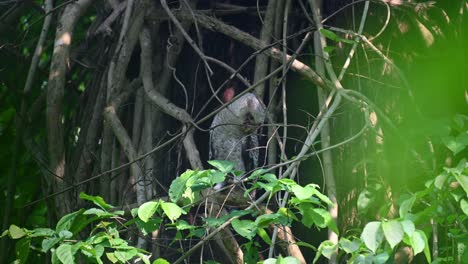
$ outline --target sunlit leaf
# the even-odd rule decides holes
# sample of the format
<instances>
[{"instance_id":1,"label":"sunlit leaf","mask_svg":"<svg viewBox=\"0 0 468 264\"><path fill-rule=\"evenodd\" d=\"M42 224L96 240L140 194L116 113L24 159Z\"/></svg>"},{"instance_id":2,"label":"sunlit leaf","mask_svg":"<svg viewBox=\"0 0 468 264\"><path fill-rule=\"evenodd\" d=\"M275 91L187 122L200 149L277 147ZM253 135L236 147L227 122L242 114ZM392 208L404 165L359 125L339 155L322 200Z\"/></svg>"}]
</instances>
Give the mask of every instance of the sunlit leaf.
<instances>
[{"instance_id":1,"label":"sunlit leaf","mask_svg":"<svg viewBox=\"0 0 468 264\"><path fill-rule=\"evenodd\" d=\"M21 228L15 225L10 225L9 230L9 234L12 239L18 239L26 235L26 232Z\"/></svg>"},{"instance_id":2,"label":"sunlit leaf","mask_svg":"<svg viewBox=\"0 0 468 264\"><path fill-rule=\"evenodd\" d=\"M232 162L227 161L223 160L212 160L208 161L208 163L220 171L224 173L227 173L232 172L233 169L235 164Z\"/></svg>"},{"instance_id":3,"label":"sunlit leaf","mask_svg":"<svg viewBox=\"0 0 468 264\"><path fill-rule=\"evenodd\" d=\"M92 196L81 192L79 196L82 199L90 201L104 210L108 210L114 207L114 206L107 204L101 196Z\"/></svg>"},{"instance_id":4,"label":"sunlit leaf","mask_svg":"<svg viewBox=\"0 0 468 264\"><path fill-rule=\"evenodd\" d=\"M390 245L392 249L402 241L404 233L403 228L399 221L395 220L389 220L391 221L386 221L382 222L382 229L385 237L387 241Z\"/></svg>"},{"instance_id":5,"label":"sunlit leaf","mask_svg":"<svg viewBox=\"0 0 468 264\"><path fill-rule=\"evenodd\" d=\"M74 257L72 251L72 246L68 244L62 244L56 249L56 253L59 260L63 263L74 263Z\"/></svg>"},{"instance_id":6,"label":"sunlit leaf","mask_svg":"<svg viewBox=\"0 0 468 264\"><path fill-rule=\"evenodd\" d=\"M173 222L178 219L181 215L186 213L185 211L176 204L168 202L162 202L161 205L161 207L164 212L169 219Z\"/></svg>"},{"instance_id":7,"label":"sunlit leaf","mask_svg":"<svg viewBox=\"0 0 468 264\"><path fill-rule=\"evenodd\" d=\"M382 242L384 237L383 231L381 226L381 222L375 221L374 222L370 222L366 224L361 235L361 239L370 250L375 253L378 248Z\"/></svg>"},{"instance_id":8,"label":"sunlit leaf","mask_svg":"<svg viewBox=\"0 0 468 264\"><path fill-rule=\"evenodd\" d=\"M235 231L240 235L250 240L251 239L255 236L256 232L256 223L250 220L244 220L234 219L231 223L232 226Z\"/></svg>"},{"instance_id":9,"label":"sunlit leaf","mask_svg":"<svg viewBox=\"0 0 468 264\"><path fill-rule=\"evenodd\" d=\"M151 201L143 204L138 208L138 217L144 222L148 222L149 219L153 216L157 209L160 204L160 202L156 201Z\"/></svg>"},{"instance_id":10,"label":"sunlit leaf","mask_svg":"<svg viewBox=\"0 0 468 264\"><path fill-rule=\"evenodd\" d=\"M360 246L360 242L357 240L350 241L349 239L343 237L339 240L339 244L342 249L347 253L349 254L353 253L358 250Z\"/></svg>"}]
</instances>

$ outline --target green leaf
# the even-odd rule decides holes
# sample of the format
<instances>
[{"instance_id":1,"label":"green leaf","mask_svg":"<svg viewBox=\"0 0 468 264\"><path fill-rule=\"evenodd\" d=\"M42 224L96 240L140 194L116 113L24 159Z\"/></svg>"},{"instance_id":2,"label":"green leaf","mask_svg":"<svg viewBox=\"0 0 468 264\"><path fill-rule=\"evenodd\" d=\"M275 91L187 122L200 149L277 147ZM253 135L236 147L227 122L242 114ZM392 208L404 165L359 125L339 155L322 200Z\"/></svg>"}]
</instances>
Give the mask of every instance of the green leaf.
<instances>
[{"instance_id":1,"label":"green leaf","mask_svg":"<svg viewBox=\"0 0 468 264\"><path fill-rule=\"evenodd\" d=\"M325 48L324 46L324 51L329 54L330 54L337 48L333 46L326 46Z\"/></svg>"},{"instance_id":2,"label":"green leaf","mask_svg":"<svg viewBox=\"0 0 468 264\"><path fill-rule=\"evenodd\" d=\"M114 213L108 212L102 209L94 208L90 208L83 212L83 215L96 215L98 217L102 218L106 218L116 216L116 214Z\"/></svg>"},{"instance_id":3,"label":"green leaf","mask_svg":"<svg viewBox=\"0 0 468 264\"><path fill-rule=\"evenodd\" d=\"M463 172L468 166L468 164L466 160L464 159L462 159L457 166L458 167L454 170L458 172L459 173L453 173L454 176L458 182L462 187L465 192L465 193L468 197L468 176L463 174Z\"/></svg>"},{"instance_id":4,"label":"green leaf","mask_svg":"<svg viewBox=\"0 0 468 264\"><path fill-rule=\"evenodd\" d=\"M233 169L235 164L231 162L222 160L211 160L207 162L220 171L224 173L228 173L232 172Z\"/></svg>"},{"instance_id":5,"label":"green leaf","mask_svg":"<svg viewBox=\"0 0 468 264\"><path fill-rule=\"evenodd\" d=\"M323 194L318 190L314 187L310 185L307 186L311 186L313 188L312 191L313 195L314 195L319 198L323 203L324 201L327 205L331 206L334 206L333 202L327 196Z\"/></svg>"},{"instance_id":6,"label":"green leaf","mask_svg":"<svg viewBox=\"0 0 468 264\"><path fill-rule=\"evenodd\" d=\"M355 252L359 249L360 245L360 241L356 240L351 241L343 237L343 238L340 239L339 244L340 246L346 253L351 254Z\"/></svg>"},{"instance_id":7,"label":"green leaf","mask_svg":"<svg viewBox=\"0 0 468 264\"><path fill-rule=\"evenodd\" d=\"M158 229L159 229L162 219L158 218L149 218L147 222L143 222L141 219L137 218L136 223L137 226L141 231L144 235L147 235Z\"/></svg>"},{"instance_id":8,"label":"green leaf","mask_svg":"<svg viewBox=\"0 0 468 264\"><path fill-rule=\"evenodd\" d=\"M80 209L80 210L73 212L62 217L58 222L56 226L56 232L58 233L63 230L70 230L72 225L73 225L75 219L79 216L84 212L84 209Z\"/></svg>"},{"instance_id":9,"label":"green leaf","mask_svg":"<svg viewBox=\"0 0 468 264\"><path fill-rule=\"evenodd\" d=\"M320 257L322 255L329 259L336 251L338 245L337 245L333 242L329 240L326 240L321 243L318 249L318 251L313 261L313 263L316 263Z\"/></svg>"},{"instance_id":10,"label":"green leaf","mask_svg":"<svg viewBox=\"0 0 468 264\"><path fill-rule=\"evenodd\" d=\"M152 217L156 211L160 204L160 202L158 201L152 201L142 204L138 209L138 216L142 221L146 223Z\"/></svg>"},{"instance_id":11,"label":"green leaf","mask_svg":"<svg viewBox=\"0 0 468 264\"><path fill-rule=\"evenodd\" d=\"M375 253L382 242L384 237L383 231L381 226L381 222L375 221L366 224L363 231L361 235L361 239L370 250Z\"/></svg>"},{"instance_id":12,"label":"green leaf","mask_svg":"<svg viewBox=\"0 0 468 264\"><path fill-rule=\"evenodd\" d=\"M411 245L413 249L414 255L421 253L426 245L425 236L423 232L419 230L416 230L413 234L410 239Z\"/></svg>"},{"instance_id":13,"label":"green leaf","mask_svg":"<svg viewBox=\"0 0 468 264\"><path fill-rule=\"evenodd\" d=\"M412 197L402 202L401 207L400 205L399 211L400 217L404 218L404 217L408 215L409 212L411 212L412 207L415 201L415 197L413 195Z\"/></svg>"},{"instance_id":14,"label":"green leaf","mask_svg":"<svg viewBox=\"0 0 468 264\"><path fill-rule=\"evenodd\" d=\"M169 189L169 196L171 200L171 201L176 202L180 199L185 192L186 188L187 188L186 184L188 179L193 176L196 172L192 170L188 170L172 181L171 185Z\"/></svg>"},{"instance_id":15,"label":"green leaf","mask_svg":"<svg viewBox=\"0 0 468 264\"><path fill-rule=\"evenodd\" d=\"M309 199L313 194L314 187L310 186L303 187L299 185L295 185L291 187L292 191L298 199L302 200Z\"/></svg>"},{"instance_id":16,"label":"green leaf","mask_svg":"<svg viewBox=\"0 0 468 264\"><path fill-rule=\"evenodd\" d=\"M90 201L104 210L106 210L106 211L112 208L114 208L114 206L107 204L101 196L93 196L86 194L83 192L81 192L79 196L81 199Z\"/></svg>"},{"instance_id":17,"label":"green leaf","mask_svg":"<svg viewBox=\"0 0 468 264\"><path fill-rule=\"evenodd\" d=\"M360 193L358 197L357 204L357 208L359 213L361 214L365 214L371 207L375 200L375 198L374 194L367 188L360 192Z\"/></svg>"},{"instance_id":18,"label":"green leaf","mask_svg":"<svg viewBox=\"0 0 468 264\"><path fill-rule=\"evenodd\" d=\"M337 35L333 32L329 30L325 29L320 29L320 33L325 37L331 40L338 42L340 42L340 41L345 43L352 44L356 43L356 41L348 39L342 38Z\"/></svg>"},{"instance_id":19,"label":"green leaf","mask_svg":"<svg viewBox=\"0 0 468 264\"><path fill-rule=\"evenodd\" d=\"M460 207L465 215L468 216L468 203L467 199L461 199L460 202Z\"/></svg>"},{"instance_id":20,"label":"green leaf","mask_svg":"<svg viewBox=\"0 0 468 264\"><path fill-rule=\"evenodd\" d=\"M9 230L9 234L12 239L18 239L26 235L26 232L21 228L15 225L10 225Z\"/></svg>"},{"instance_id":21,"label":"green leaf","mask_svg":"<svg viewBox=\"0 0 468 264\"><path fill-rule=\"evenodd\" d=\"M166 260L162 258L157 258L159 259L154 260L152 264L169 264L171 263Z\"/></svg>"},{"instance_id":22,"label":"green leaf","mask_svg":"<svg viewBox=\"0 0 468 264\"><path fill-rule=\"evenodd\" d=\"M297 259L291 256L290 256L283 258L280 256L279 255L277 262L275 263L280 264L300 264L300 261Z\"/></svg>"},{"instance_id":23,"label":"green leaf","mask_svg":"<svg viewBox=\"0 0 468 264\"><path fill-rule=\"evenodd\" d=\"M55 232L53 229L47 228L37 228L32 230L31 234L28 235L31 237L41 237L52 236L56 233Z\"/></svg>"},{"instance_id":24,"label":"green leaf","mask_svg":"<svg viewBox=\"0 0 468 264\"><path fill-rule=\"evenodd\" d=\"M319 30L322 35L327 38L331 40L338 41L339 41L339 37L333 32L329 30L323 28Z\"/></svg>"},{"instance_id":25,"label":"green leaf","mask_svg":"<svg viewBox=\"0 0 468 264\"><path fill-rule=\"evenodd\" d=\"M63 263L69 264L70 263L74 263L74 257L72 251L72 246L68 244L62 244L56 249L56 253L59 260Z\"/></svg>"},{"instance_id":26,"label":"green leaf","mask_svg":"<svg viewBox=\"0 0 468 264\"><path fill-rule=\"evenodd\" d=\"M120 260L118 260L113 252L106 252L106 255L110 262L111 261L112 263L116 263Z\"/></svg>"},{"instance_id":27,"label":"green leaf","mask_svg":"<svg viewBox=\"0 0 468 264\"><path fill-rule=\"evenodd\" d=\"M251 239L255 236L257 227L256 226L255 222L254 222L250 220L244 220L234 219L231 224L235 231L240 235L250 240Z\"/></svg>"},{"instance_id":28,"label":"green leaf","mask_svg":"<svg viewBox=\"0 0 468 264\"><path fill-rule=\"evenodd\" d=\"M161 207L168 218L173 222L178 219L181 215L181 214L185 214L186 212L176 204L168 202L162 202Z\"/></svg>"},{"instance_id":29,"label":"green leaf","mask_svg":"<svg viewBox=\"0 0 468 264\"><path fill-rule=\"evenodd\" d=\"M375 256L373 260L373 263L378 264L385 264L389 258L391 256L386 252L382 252L384 253L381 253Z\"/></svg>"},{"instance_id":30,"label":"green leaf","mask_svg":"<svg viewBox=\"0 0 468 264\"><path fill-rule=\"evenodd\" d=\"M25 237L21 239L16 243L16 251L15 249L16 254L20 264L27 263L28 256L29 256L31 240L29 237Z\"/></svg>"},{"instance_id":31,"label":"green leaf","mask_svg":"<svg viewBox=\"0 0 468 264\"><path fill-rule=\"evenodd\" d=\"M266 244L271 245L272 242L269 236L265 230L263 229L265 228L257 228L257 233L259 236Z\"/></svg>"},{"instance_id":32,"label":"green leaf","mask_svg":"<svg viewBox=\"0 0 468 264\"><path fill-rule=\"evenodd\" d=\"M443 137L442 140L446 147L453 152L454 155L456 155L465 149L468 144L468 131L466 131L461 133L457 136L456 137L450 136Z\"/></svg>"},{"instance_id":33,"label":"green leaf","mask_svg":"<svg viewBox=\"0 0 468 264\"><path fill-rule=\"evenodd\" d=\"M269 226L269 224L274 223L279 219L280 215L275 213L273 214L266 214L258 216L255 221L256 225L261 228L264 228Z\"/></svg>"},{"instance_id":34,"label":"green leaf","mask_svg":"<svg viewBox=\"0 0 468 264\"><path fill-rule=\"evenodd\" d=\"M317 248L310 244L305 242L299 241L295 243L297 244L296 245L309 248L315 251L317 251Z\"/></svg>"},{"instance_id":35,"label":"green leaf","mask_svg":"<svg viewBox=\"0 0 468 264\"><path fill-rule=\"evenodd\" d=\"M144 264L150 264L150 256L140 253L137 254L137 255L141 261L143 261ZM137 258L135 262L138 263L139 263L139 261Z\"/></svg>"},{"instance_id":36,"label":"green leaf","mask_svg":"<svg viewBox=\"0 0 468 264\"><path fill-rule=\"evenodd\" d=\"M44 252L46 252L52 248L58 243L63 240L61 239L63 238L55 237L50 237L52 238L47 238L42 241L41 248L42 246L41 250Z\"/></svg>"},{"instance_id":37,"label":"green leaf","mask_svg":"<svg viewBox=\"0 0 468 264\"><path fill-rule=\"evenodd\" d=\"M136 249L133 248L129 250L119 250L114 252L114 256L120 261L124 263L125 263L130 260L136 256L137 256L138 252Z\"/></svg>"},{"instance_id":38,"label":"green leaf","mask_svg":"<svg viewBox=\"0 0 468 264\"><path fill-rule=\"evenodd\" d=\"M211 174L210 175L210 180L213 186L214 184L220 183L224 181L226 177L226 173L221 172L213 170Z\"/></svg>"},{"instance_id":39,"label":"green leaf","mask_svg":"<svg viewBox=\"0 0 468 264\"><path fill-rule=\"evenodd\" d=\"M190 225L187 221L180 219L176 222L176 229L179 230L185 230L194 229L195 227L194 225Z\"/></svg>"},{"instance_id":40,"label":"green leaf","mask_svg":"<svg viewBox=\"0 0 468 264\"><path fill-rule=\"evenodd\" d=\"M73 235L70 231L66 230L61 230L63 231L60 231L58 235L59 235L60 238L64 239L68 239L72 237Z\"/></svg>"},{"instance_id":41,"label":"green leaf","mask_svg":"<svg viewBox=\"0 0 468 264\"><path fill-rule=\"evenodd\" d=\"M448 173L444 171L444 172L439 175L435 178L434 185L437 188L441 190L443 188L447 181L448 175Z\"/></svg>"},{"instance_id":42,"label":"green leaf","mask_svg":"<svg viewBox=\"0 0 468 264\"><path fill-rule=\"evenodd\" d=\"M409 220L404 220L400 222L402 226L405 233L410 237L412 236L415 230L415 226L413 221Z\"/></svg>"},{"instance_id":43,"label":"green leaf","mask_svg":"<svg viewBox=\"0 0 468 264\"><path fill-rule=\"evenodd\" d=\"M389 244L392 249L398 244L402 241L404 233L402 225L398 221L394 220L389 220L391 221L386 221L382 222L382 227L384 235Z\"/></svg>"}]
</instances>

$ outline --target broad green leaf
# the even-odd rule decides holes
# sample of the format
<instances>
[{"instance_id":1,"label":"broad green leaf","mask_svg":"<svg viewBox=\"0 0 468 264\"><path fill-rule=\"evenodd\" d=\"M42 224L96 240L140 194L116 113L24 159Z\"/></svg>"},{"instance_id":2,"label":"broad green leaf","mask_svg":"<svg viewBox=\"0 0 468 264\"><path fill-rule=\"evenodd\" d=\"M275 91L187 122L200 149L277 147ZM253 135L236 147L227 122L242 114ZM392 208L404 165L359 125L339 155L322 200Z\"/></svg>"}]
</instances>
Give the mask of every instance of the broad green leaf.
<instances>
[{"instance_id":1,"label":"broad green leaf","mask_svg":"<svg viewBox=\"0 0 468 264\"><path fill-rule=\"evenodd\" d=\"M83 212L83 215L95 215L101 218L106 218L115 216L115 214L110 212L108 212L102 209L94 208L90 208Z\"/></svg>"},{"instance_id":2,"label":"broad green leaf","mask_svg":"<svg viewBox=\"0 0 468 264\"><path fill-rule=\"evenodd\" d=\"M382 252L384 253L381 253L375 256L373 261L375 261L372 263L379 264L383 264L387 263L387 259L388 260L390 256L387 252Z\"/></svg>"},{"instance_id":3,"label":"broad green leaf","mask_svg":"<svg viewBox=\"0 0 468 264\"><path fill-rule=\"evenodd\" d=\"M80 210L73 212L62 217L58 222L56 226L56 232L58 233L63 230L70 230L72 225L73 225L75 219L79 216L83 214L84 210L85 209L80 209Z\"/></svg>"},{"instance_id":4,"label":"broad green leaf","mask_svg":"<svg viewBox=\"0 0 468 264\"><path fill-rule=\"evenodd\" d=\"M461 199L460 202L460 207L466 216L468 216L468 203L467 199Z\"/></svg>"},{"instance_id":5,"label":"broad green leaf","mask_svg":"<svg viewBox=\"0 0 468 264\"><path fill-rule=\"evenodd\" d=\"M72 237L73 235L70 231L66 230L61 230L63 231L60 231L58 235L59 235L60 238L64 239L68 239Z\"/></svg>"},{"instance_id":6,"label":"broad green leaf","mask_svg":"<svg viewBox=\"0 0 468 264\"><path fill-rule=\"evenodd\" d=\"M375 221L366 224L363 231L361 235L361 239L370 250L375 253L378 248L382 242L384 237L383 231L381 226L381 222Z\"/></svg>"},{"instance_id":7,"label":"broad green leaf","mask_svg":"<svg viewBox=\"0 0 468 264\"><path fill-rule=\"evenodd\" d=\"M187 221L180 219L176 222L176 229L179 230L185 230L194 229L195 227L194 225L190 225Z\"/></svg>"},{"instance_id":8,"label":"broad green leaf","mask_svg":"<svg viewBox=\"0 0 468 264\"><path fill-rule=\"evenodd\" d=\"M280 256L279 256L276 262L278 264L300 264L299 260L298 260L295 258L291 256L290 256L283 258Z\"/></svg>"},{"instance_id":9,"label":"broad green leaf","mask_svg":"<svg viewBox=\"0 0 468 264\"><path fill-rule=\"evenodd\" d=\"M136 259L135 262L138 263L139 263L139 260L143 261L144 264L150 264L150 257L151 256L140 253L137 253L137 255L139 258L140 259Z\"/></svg>"},{"instance_id":10,"label":"broad green leaf","mask_svg":"<svg viewBox=\"0 0 468 264\"><path fill-rule=\"evenodd\" d=\"M337 47L331 46L326 46L324 49L325 52L329 54L331 54L336 48Z\"/></svg>"},{"instance_id":11,"label":"broad green leaf","mask_svg":"<svg viewBox=\"0 0 468 264\"><path fill-rule=\"evenodd\" d=\"M136 222L135 222L137 226L145 236L151 233L159 228L162 221L161 218L149 218L147 222L143 222L141 219L137 218Z\"/></svg>"},{"instance_id":12,"label":"broad green leaf","mask_svg":"<svg viewBox=\"0 0 468 264\"><path fill-rule=\"evenodd\" d=\"M138 209L138 216L142 221L146 223L154 214L158 208L160 204L160 202L158 201L152 201L142 204Z\"/></svg>"},{"instance_id":13,"label":"broad green leaf","mask_svg":"<svg viewBox=\"0 0 468 264\"><path fill-rule=\"evenodd\" d=\"M187 187L186 184L188 179L193 176L196 172L191 170L187 170L187 171L172 181L172 182L169 189L169 197L173 202L177 202L182 196L184 194Z\"/></svg>"},{"instance_id":14,"label":"broad green leaf","mask_svg":"<svg viewBox=\"0 0 468 264\"><path fill-rule=\"evenodd\" d=\"M454 171L456 172L452 174L454 175L454 176L458 182L462 187L465 192L465 193L468 197L468 176L463 173L468 166L468 164L466 160L464 159L462 159L457 166Z\"/></svg>"},{"instance_id":15,"label":"broad green leaf","mask_svg":"<svg viewBox=\"0 0 468 264\"><path fill-rule=\"evenodd\" d=\"M327 38L331 40L338 41L339 41L339 37L333 32L329 30L325 29L324 30L323 28L319 30L322 35Z\"/></svg>"},{"instance_id":16,"label":"broad green leaf","mask_svg":"<svg viewBox=\"0 0 468 264\"><path fill-rule=\"evenodd\" d=\"M384 235L386 239L390 245L392 249L398 244L402 241L404 233L402 225L398 221L394 220L389 220L391 221L386 221L382 222L382 227Z\"/></svg>"},{"instance_id":17,"label":"broad green leaf","mask_svg":"<svg viewBox=\"0 0 468 264\"><path fill-rule=\"evenodd\" d=\"M133 249L125 250L118 250L114 252L114 256L120 261L124 263L125 263L130 260L136 256L137 256L138 252L136 249L132 248Z\"/></svg>"},{"instance_id":18,"label":"broad green leaf","mask_svg":"<svg viewBox=\"0 0 468 264\"><path fill-rule=\"evenodd\" d=\"M303 200L308 199L312 196L314 187L310 186L303 187L299 185L295 185L291 187L292 191L298 199Z\"/></svg>"},{"instance_id":19,"label":"broad green leaf","mask_svg":"<svg viewBox=\"0 0 468 264\"><path fill-rule=\"evenodd\" d=\"M41 248L42 246L41 250L44 252L46 252L52 248L58 243L62 240L62 238L56 237L50 237L52 238L47 238L42 241Z\"/></svg>"},{"instance_id":20,"label":"broad green leaf","mask_svg":"<svg viewBox=\"0 0 468 264\"><path fill-rule=\"evenodd\" d=\"M93 196L86 194L83 192L81 192L79 196L81 199L90 201L104 210L106 210L106 211L112 208L114 208L114 206L107 204L101 196Z\"/></svg>"},{"instance_id":21,"label":"broad green leaf","mask_svg":"<svg viewBox=\"0 0 468 264\"><path fill-rule=\"evenodd\" d=\"M25 237L21 239L16 243L15 250L16 254L20 264L27 263L28 255L29 257L31 240L29 237Z\"/></svg>"},{"instance_id":22,"label":"broad green leaf","mask_svg":"<svg viewBox=\"0 0 468 264\"><path fill-rule=\"evenodd\" d=\"M261 263L264 264L275 264L277 263L277 259L275 258L269 258L265 260Z\"/></svg>"},{"instance_id":23,"label":"broad green leaf","mask_svg":"<svg viewBox=\"0 0 468 264\"><path fill-rule=\"evenodd\" d=\"M234 230L240 235L250 240L251 239L255 236L256 232L256 223L250 220L244 220L234 219L231 224Z\"/></svg>"},{"instance_id":24,"label":"broad green leaf","mask_svg":"<svg viewBox=\"0 0 468 264\"><path fill-rule=\"evenodd\" d=\"M326 240L321 243L319 247L316 255L313 261L313 263L316 263L320 257L320 256L324 255L325 257L329 259L330 257L335 251L337 247L337 245L333 242L329 240Z\"/></svg>"},{"instance_id":25,"label":"broad green leaf","mask_svg":"<svg viewBox=\"0 0 468 264\"><path fill-rule=\"evenodd\" d=\"M18 239L26 235L26 232L21 228L15 225L10 225L9 230L9 234L12 239Z\"/></svg>"},{"instance_id":26,"label":"broad green leaf","mask_svg":"<svg viewBox=\"0 0 468 264\"><path fill-rule=\"evenodd\" d=\"M402 202L401 207L400 205L399 211L400 217L404 218L410 211L411 213L412 207L415 201L415 197L413 195L412 197Z\"/></svg>"},{"instance_id":27,"label":"broad green leaf","mask_svg":"<svg viewBox=\"0 0 468 264\"><path fill-rule=\"evenodd\" d=\"M68 244L62 244L56 249L56 253L58 258L62 263L66 263L66 264L70 263L74 263L74 256L72 252L72 246Z\"/></svg>"},{"instance_id":28,"label":"broad green leaf","mask_svg":"<svg viewBox=\"0 0 468 264\"><path fill-rule=\"evenodd\" d=\"M329 30L325 29L320 29L320 33L325 37L331 40L338 42L340 41L345 43L352 44L356 43L356 41L348 39L347 39L340 37L333 32Z\"/></svg>"},{"instance_id":29,"label":"broad green leaf","mask_svg":"<svg viewBox=\"0 0 468 264\"><path fill-rule=\"evenodd\" d=\"M321 250L322 255L326 257L328 259L330 259L332 255L336 252L337 248L337 245L331 241L325 241L325 242L321 244L322 249Z\"/></svg>"},{"instance_id":30,"label":"broad green leaf","mask_svg":"<svg viewBox=\"0 0 468 264\"><path fill-rule=\"evenodd\" d=\"M154 260L152 264L169 264L171 263L166 260L162 258L157 258L159 259Z\"/></svg>"},{"instance_id":31,"label":"broad green leaf","mask_svg":"<svg viewBox=\"0 0 468 264\"><path fill-rule=\"evenodd\" d=\"M326 203L327 205L332 206L333 206L333 202L329 199L329 197L323 194L318 190L312 186L311 185L307 185L313 188L312 191L313 195L317 196L321 201Z\"/></svg>"},{"instance_id":32,"label":"broad green leaf","mask_svg":"<svg viewBox=\"0 0 468 264\"><path fill-rule=\"evenodd\" d=\"M224 181L226 177L226 173L225 173L218 171L213 170L211 174L210 175L210 180L212 184L212 185L223 182Z\"/></svg>"},{"instance_id":33,"label":"broad green leaf","mask_svg":"<svg viewBox=\"0 0 468 264\"><path fill-rule=\"evenodd\" d=\"M117 263L119 261L115 255L114 252L106 252L106 255L109 261L111 261L113 263Z\"/></svg>"},{"instance_id":34,"label":"broad green leaf","mask_svg":"<svg viewBox=\"0 0 468 264\"><path fill-rule=\"evenodd\" d=\"M442 189L445 185L448 177L448 173L444 171L444 172L437 176L434 182L434 186L439 189Z\"/></svg>"},{"instance_id":35,"label":"broad green leaf","mask_svg":"<svg viewBox=\"0 0 468 264\"><path fill-rule=\"evenodd\" d=\"M234 167L234 163L232 162L221 160L212 160L208 161L208 163L220 171L224 173L231 173Z\"/></svg>"},{"instance_id":36,"label":"broad green leaf","mask_svg":"<svg viewBox=\"0 0 468 264\"><path fill-rule=\"evenodd\" d=\"M369 189L364 189L366 190L361 191L358 197L357 204L358 213L363 214L365 214L369 209L372 205L375 199L374 195L373 194Z\"/></svg>"},{"instance_id":37,"label":"broad green leaf","mask_svg":"<svg viewBox=\"0 0 468 264\"><path fill-rule=\"evenodd\" d=\"M278 209L278 214L280 214L295 221L299 221L299 220L291 210L287 208L283 207L282 207Z\"/></svg>"},{"instance_id":38,"label":"broad green leaf","mask_svg":"<svg viewBox=\"0 0 468 264\"><path fill-rule=\"evenodd\" d=\"M299 205L299 209L302 216L301 222L308 228L310 228L314 223L318 226L323 228L326 227L325 219L318 214L314 211L312 205L303 203Z\"/></svg>"},{"instance_id":39,"label":"broad green leaf","mask_svg":"<svg viewBox=\"0 0 468 264\"><path fill-rule=\"evenodd\" d=\"M415 226L413 221L409 220L404 220L400 222L402 226L405 233L410 237L412 236L415 230Z\"/></svg>"},{"instance_id":40,"label":"broad green leaf","mask_svg":"<svg viewBox=\"0 0 468 264\"><path fill-rule=\"evenodd\" d=\"M340 239L339 244L340 246L346 253L351 254L359 249L360 245L360 241L356 240L351 241L343 237L343 238Z\"/></svg>"},{"instance_id":41,"label":"broad green leaf","mask_svg":"<svg viewBox=\"0 0 468 264\"><path fill-rule=\"evenodd\" d=\"M425 236L423 232L419 230L416 230L413 234L410 239L411 245L413 249L414 255L416 255L420 253L424 250L424 248L426 245Z\"/></svg>"},{"instance_id":42,"label":"broad green leaf","mask_svg":"<svg viewBox=\"0 0 468 264\"><path fill-rule=\"evenodd\" d=\"M185 214L186 212L176 204L168 202L162 202L161 205L161 207L168 218L173 222L178 219L181 215L181 214Z\"/></svg>"},{"instance_id":43,"label":"broad green leaf","mask_svg":"<svg viewBox=\"0 0 468 264\"><path fill-rule=\"evenodd\" d=\"M280 215L277 214L276 213L272 214L268 214L260 215L260 216L256 218L255 222L258 227L263 228L268 227L270 223L276 223L280 216Z\"/></svg>"},{"instance_id":44,"label":"broad green leaf","mask_svg":"<svg viewBox=\"0 0 468 264\"><path fill-rule=\"evenodd\" d=\"M47 228L37 228L30 231L32 232L28 235L31 237L41 237L52 236L56 233L55 232L53 229Z\"/></svg>"}]
</instances>

